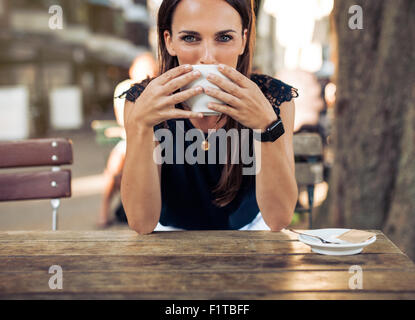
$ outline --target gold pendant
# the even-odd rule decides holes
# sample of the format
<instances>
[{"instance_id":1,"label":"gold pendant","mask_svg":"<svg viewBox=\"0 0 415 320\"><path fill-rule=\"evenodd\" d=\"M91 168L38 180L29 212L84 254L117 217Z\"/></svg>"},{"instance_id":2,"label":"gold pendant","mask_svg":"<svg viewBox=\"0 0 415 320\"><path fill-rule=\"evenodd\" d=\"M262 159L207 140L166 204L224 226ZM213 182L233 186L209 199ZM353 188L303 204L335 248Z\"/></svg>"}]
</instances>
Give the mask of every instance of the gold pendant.
<instances>
[{"instance_id":1,"label":"gold pendant","mask_svg":"<svg viewBox=\"0 0 415 320\"><path fill-rule=\"evenodd\" d=\"M210 146L209 142L205 140L204 140L201 145L202 149L205 151L209 150Z\"/></svg>"}]
</instances>

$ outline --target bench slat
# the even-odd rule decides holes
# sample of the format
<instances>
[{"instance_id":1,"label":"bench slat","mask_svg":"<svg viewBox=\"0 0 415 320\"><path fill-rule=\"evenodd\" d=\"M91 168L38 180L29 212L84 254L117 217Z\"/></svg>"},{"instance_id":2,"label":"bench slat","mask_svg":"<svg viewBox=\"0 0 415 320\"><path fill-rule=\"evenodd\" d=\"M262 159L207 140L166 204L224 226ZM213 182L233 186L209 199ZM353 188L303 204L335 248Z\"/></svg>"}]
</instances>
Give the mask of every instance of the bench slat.
<instances>
[{"instance_id":1,"label":"bench slat","mask_svg":"<svg viewBox=\"0 0 415 320\"><path fill-rule=\"evenodd\" d=\"M299 133L293 135L293 140L294 154L297 156L321 156L323 152L322 138L319 134L315 133Z\"/></svg>"},{"instance_id":2,"label":"bench slat","mask_svg":"<svg viewBox=\"0 0 415 320\"><path fill-rule=\"evenodd\" d=\"M297 183L300 185L311 185L323 182L324 179L323 174L323 164L321 163L296 163L295 166L295 172Z\"/></svg>"},{"instance_id":3,"label":"bench slat","mask_svg":"<svg viewBox=\"0 0 415 320\"><path fill-rule=\"evenodd\" d=\"M25 172L0 174L0 201L28 200L31 199L48 199L70 197L71 195L71 174L70 170L61 170L59 171Z\"/></svg>"},{"instance_id":4,"label":"bench slat","mask_svg":"<svg viewBox=\"0 0 415 320\"><path fill-rule=\"evenodd\" d=\"M34 166L55 166L68 164L72 164L73 160L72 145L71 140L63 138L47 138L45 139L30 139L19 141L6 141L0 142L0 168L12 168Z\"/></svg>"}]
</instances>

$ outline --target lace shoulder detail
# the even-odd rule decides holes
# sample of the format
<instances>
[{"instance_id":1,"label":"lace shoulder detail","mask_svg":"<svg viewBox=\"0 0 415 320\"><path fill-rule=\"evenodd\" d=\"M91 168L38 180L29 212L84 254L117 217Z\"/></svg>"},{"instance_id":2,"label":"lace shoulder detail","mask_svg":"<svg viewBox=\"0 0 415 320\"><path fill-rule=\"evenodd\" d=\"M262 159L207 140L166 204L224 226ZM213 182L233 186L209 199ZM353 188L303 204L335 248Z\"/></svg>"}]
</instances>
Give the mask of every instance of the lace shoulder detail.
<instances>
[{"instance_id":1,"label":"lace shoulder detail","mask_svg":"<svg viewBox=\"0 0 415 320\"><path fill-rule=\"evenodd\" d=\"M266 75L260 74L251 74L251 80L255 82L273 106L279 109L279 107L283 102L290 101L294 98L297 98L299 95L297 89L279 80Z\"/></svg>"},{"instance_id":2,"label":"lace shoulder detail","mask_svg":"<svg viewBox=\"0 0 415 320\"><path fill-rule=\"evenodd\" d=\"M135 83L127 90L117 97L118 98L124 98L129 101L134 102L140 95L141 94L152 79L153 78L147 78L139 83Z\"/></svg>"}]
</instances>

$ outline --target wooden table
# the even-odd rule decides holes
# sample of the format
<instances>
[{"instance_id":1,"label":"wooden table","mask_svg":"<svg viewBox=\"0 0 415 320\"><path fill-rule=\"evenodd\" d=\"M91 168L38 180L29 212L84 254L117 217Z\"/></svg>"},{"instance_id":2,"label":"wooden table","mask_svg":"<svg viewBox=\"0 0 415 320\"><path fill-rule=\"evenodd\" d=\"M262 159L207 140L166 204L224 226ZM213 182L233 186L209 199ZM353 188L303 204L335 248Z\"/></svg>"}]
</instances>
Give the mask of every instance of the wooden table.
<instances>
[{"instance_id":1,"label":"wooden table","mask_svg":"<svg viewBox=\"0 0 415 320\"><path fill-rule=\"evenodd\" d=\"M415 267L412 261L405 255L381 232L377 230L377 241L364 249L361 254L341 257L320 255L311 252L308 246L298 241L296 235L286 231L276 233L265 231L209 231L159 232L143 236L127 230L117 231L38 231L0 232L0 299L73 299L107 298L114 299L282 299L415 299ZM63 289L50 289L49 279L57 274L48 272L52 264L62 267ZM362 288L350 289L351 277L356 276L352 266L360 266L362 271Z\"/></svg>"}]
</instances>

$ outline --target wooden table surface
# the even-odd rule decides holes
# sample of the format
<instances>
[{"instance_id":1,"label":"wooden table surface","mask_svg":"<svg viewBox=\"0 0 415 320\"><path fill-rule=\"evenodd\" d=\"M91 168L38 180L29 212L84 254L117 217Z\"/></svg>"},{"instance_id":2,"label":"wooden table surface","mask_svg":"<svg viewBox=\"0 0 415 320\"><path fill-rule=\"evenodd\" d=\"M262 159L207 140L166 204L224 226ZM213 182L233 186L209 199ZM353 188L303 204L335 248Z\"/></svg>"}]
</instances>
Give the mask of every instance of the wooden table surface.
<instances>
[{"instance_id":1,"label":"wooden table surface","mask_svg":"<svg viewBox=\"0 0 415 320\"><path fill-rule=\"evenodd\" d=\"M132 231L24 231L0 232L0 299L92 299L96 298L111 299L314 299L415 299L415 267L412 261L397 248L382 232L377 231L377 241L364 249L361 254L349 256L328 256L312 253L308 246L298 241L296 235L286 231L275 233L267 231L212 231L158 232L147 235L139 235ZM63 289L53 289L49 288L49 279L56 274L48 272L51 265L59 265L62 269ZM351 266L360 266L362 271L362 289L351 289L349 283L355 274Z\"/></svg>"}]
</instances>

